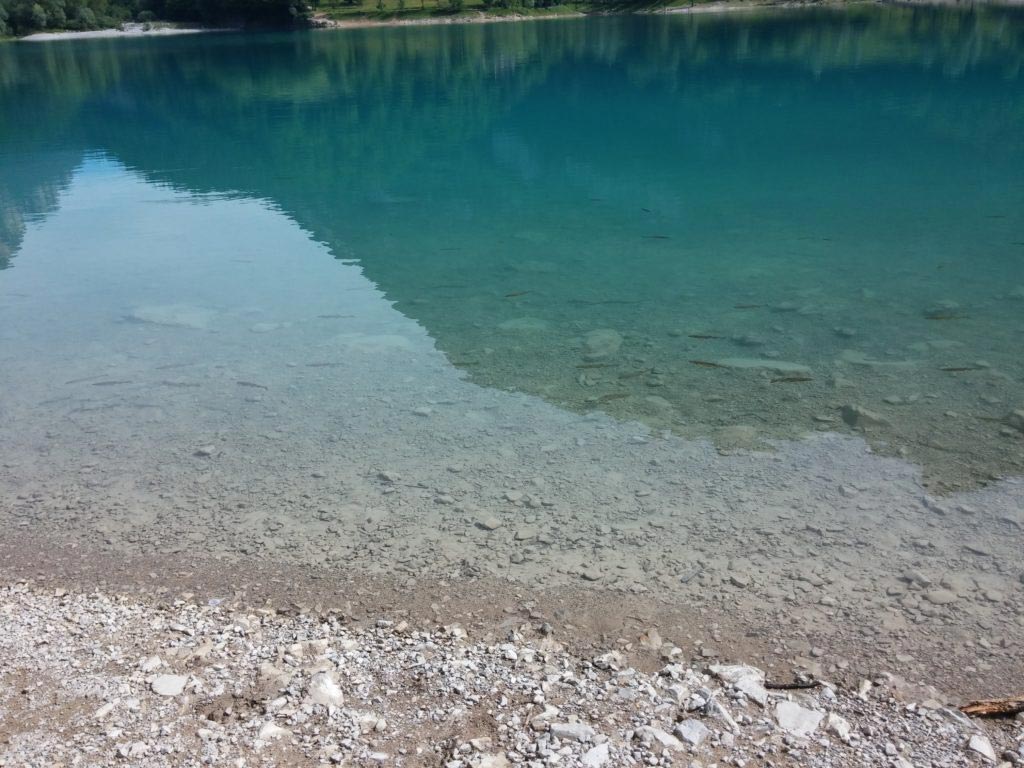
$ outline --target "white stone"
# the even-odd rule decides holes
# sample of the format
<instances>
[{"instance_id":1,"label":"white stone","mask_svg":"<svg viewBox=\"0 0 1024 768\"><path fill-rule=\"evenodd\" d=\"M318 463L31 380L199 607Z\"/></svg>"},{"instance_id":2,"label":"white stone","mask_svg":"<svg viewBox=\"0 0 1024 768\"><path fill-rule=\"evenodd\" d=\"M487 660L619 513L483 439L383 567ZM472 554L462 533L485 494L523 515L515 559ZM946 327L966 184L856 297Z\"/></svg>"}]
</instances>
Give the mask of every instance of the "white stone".
<instances>
[{"instance_id":1,"label":"white stone","mask_svg":"<svg viewBox=\"0 0 1024 768\"><path fill-rule=\"evenodd\" d=\"M776 706L775 717L777 722L782 729L797 737L807 737L815 731L824 717L824 712L808 709L790 701L782 701Z\"/></svg>"},{"instance_id":2,"label":"white stone","mask_svg":"<svg viewBox=\"0 0 1024 768\"><path fill-rule=\"evenodd\" d=\"M694 719L687 719L678 724L674 730L674 734L679 738L697 748L712 732L701 721Z\"/></svg>"},{"instance_id":3,"label":"white stone","mask_svg":"<svg viewBox=\"0 0 1024 768\"><path fill-rule=\"evenodd\" d=\"M826 730L839 738L843 741L848 741L851 731L851 727L848 721L839 715L834 713L830 713L827 718L826 723Z\"/></svg>"},{"instance_id":4,"label":"white stone","mask_svg":"<svg viewBox=\"0 0 1024 768\"><path fill-rule=\"evenodd\" d=\"M752 700L763 706L767 703L769 694L764 686L765 678L764 672L754 667L742 665L711 665L710 672L724 682L731 685Z\"/></svg>"},{"instance_id":5,"label":"white stone","mask_svg":"<svg viewBox=\"0 0 1024 768\"><path fill-rule=\"evenodd\" d=\"M550 731L553 736L561 740L569 740L581 743L587 743L593 740L596 733L592 727L582 723L552 723L550 727Z\"/></svg>"},{"instance_id":6,"label":"white stone","mask_svg":"<svg viewBox=\"0 0 1024 768\"><path fill-rule=\"evenodd\" d=\"M989 739L985 736L981 734L975 734L970 737L968 744L968 748L972 751L982 756L993 763L996 762L996 754Z\"/></svg>"},{"instance_id":7,"label":"white stone","mask_svg":"<svg viewBox=\"0 0 1024 768\"><path fill-rule=\"evenodd\" d=\"M264 724L259 731L258 738L264 740L276 739L292 735L291 731L285 728L281 727L271 721Z\"/></svg>"},{"instance_id":8,"label":"white stone","mask_svg":"<svg viewBox=\"0 0 1024 768\"><path fill-rule=\"evenodd\" d=\"M609 753L609 747L608 743L603 743L592 748L581 757L581 764L586 768L601 768L606 765L610 758Z\"/></svg>"},{"instance_id":9,"label":"white stone","mask_svg":"<svg viewBox=\"0 0 1024 768\"><path fill-rule=\"evenodd\" d=\"M188 681L188 677L179 675L158 675L151 680L151 689L159 695L168 697L180 695Z\"/></svg>"},{"instance_id":10,"label":"white stone","mask_svg":"<svg viewBox=\"0 0 1024 768\"><path fill-rule=\"evenodd\" d=\"M635 734L636 738L643 743L656 743L662 747L680 751L685 750L685 745L678 739L670 734L659 728L651 726L642 726L636 729Z\"/></svg>"},{"instance_id":11,"label":"white stone","mask_svg":"<svg viewBox=\"0 0 1024 768\"><path fill-rule=\"evenodd\" d=\"M471 759L469 764L473 768L511 768L511 764L503 754L494 753L490 754L478 755Z\"/></svg>"},{"instance_id":12,"label":"white stone","mask_svg":"<svg viewBox=\"0 0 1024 768\"><path fill-rule=\"evenodd\" d=\"M341 707L344 702L344 697L340 688L328 672L319 672L313 676L308 688L308 695L313 702L326 706Z\"/></svg>"}]
</instances>

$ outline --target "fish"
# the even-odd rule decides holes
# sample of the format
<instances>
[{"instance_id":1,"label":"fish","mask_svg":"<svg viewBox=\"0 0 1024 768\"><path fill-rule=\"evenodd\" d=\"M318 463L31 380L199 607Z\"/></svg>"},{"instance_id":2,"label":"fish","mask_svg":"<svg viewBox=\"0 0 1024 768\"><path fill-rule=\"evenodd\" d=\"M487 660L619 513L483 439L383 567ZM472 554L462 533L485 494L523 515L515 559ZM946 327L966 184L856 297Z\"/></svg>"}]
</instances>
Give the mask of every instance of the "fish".
<instances>
[{"instance_id":1,"label":"fish","mask_svg":"<svg viewBox=\"0 0 1024 768\"><path fill-rule=\"evenodd\" d=\"M651 213L651 210L647 208L643 207L641 207L641 211L648 213Z\"/></svg>"},{"instance_id":2,"label":"fish","mask_svg":"<svg viewBox=\"0 0 1024 768\"><path fill-rule=\"evenodd\" d=\"M925 314L925 319L934 321L941 320L950 320L969 319L969 315L960 314L953 311L939 310Z\"/></svg>"},{"instance_id":3,"label":"fish","mask_svg":"<svg viewBox=\"0 0 1024 768\"><path fill-rule=\"evenodd\" d=\"M982 368L975 366L950 366L946 367L941 367L939 370L947 372L960 372L982 370Z\"/></svg>"},{"instance_id":4,"label":"fish","mask_svg":"<svg viewBox=\"0 0 1024 768\"><path fill-rule=\"evenodd\" d=\"M645 239L664 240L668 240L672 238L670 236L658 234L652 235L644 235L643 238Z\"/></svg>"},{"instance_id":5,"label":"fish","mask_svg":"<svg viewBox=\"0 0 1024 768\"><path fill-rule=\"evenodd\" d=\"M721 339L726 338L718 335L708 334L689 334L688 337L691 338L704 340L711 339Z\"/></svg>"},{"instance_id":6,"label":"fish","mask_svg":"<svg viewBox=\"0 0 1024 768\"><path fill-rule=\"evenodd\" d=\"M579 369L594 369L607 368L614 367L614 364L602 363L585 363L574 366Z\"/></svg>"},{"instance_id":7,"label":"fish","mask_svg":"<svg viewBox=\"0 0 1024 768\"><path fill-rule=\"evenodd\" d=\"M106 380L92 383L92 386L110 386L133 383L130 380Z\"/></svg>"},{"instance_id":8,"label":"fish","mask_svg":"<svg viewBox=\"0 0 1024 768\"><path fill-rule=\"evenodd\" d=\"M813 377L805 376L793 375L795 376L787 376L771 379L769 383L787 383L806 382L813 381Z\"/></svg>"},{"instance_id":9,"label":"fish","mask_svg":"<svg viewBox=\"0 0 1024 768\"><path fill-rule=\"evenodd\" d=\"M510 293L505 295L504 298L513 298L523 296L532 292L528 290L518 291Z\"/></svg>"},{"instance_id":10,"label":"fish","mask_svg":"<svg viewBox=\"0 0 1024 768\"><path fill-rule=\"evenodd\" d=\"M631 395L628 393L610 393L602 396L598 398L598 402L607 402L628 397Z\"/></svg>"},{"instance_id":11,"label":"fish","mask_svg":"<svg viewBox=\"0 0 1024 768\"><path fill-rule=\"evenodd\" d=\"M749 309L760 308L764 306L761 304L736 304L733 309Z\"/></svg>"},{"instance_id":12,"label":"fish","mask_svg":"<svg viewBox=\"0 0 1024 768\"><path fill-rule=\"evenodd\" d=\"M712 368L722 368L727 367L718 363L709 361L699 360L689 360L690 363L703 367Z\"/></svg>"},{"instance_id":13,"label":"fish","mask_svg":"<svg viewBox=\"0 0 1024 768\"><path fill-rule=\"evenodd\" d=\"M265 390L270 389L265 385L263 385L256 382L241 380L235 382L240 386L252 388L257 388Z\"/></svg>"}]
</instances>

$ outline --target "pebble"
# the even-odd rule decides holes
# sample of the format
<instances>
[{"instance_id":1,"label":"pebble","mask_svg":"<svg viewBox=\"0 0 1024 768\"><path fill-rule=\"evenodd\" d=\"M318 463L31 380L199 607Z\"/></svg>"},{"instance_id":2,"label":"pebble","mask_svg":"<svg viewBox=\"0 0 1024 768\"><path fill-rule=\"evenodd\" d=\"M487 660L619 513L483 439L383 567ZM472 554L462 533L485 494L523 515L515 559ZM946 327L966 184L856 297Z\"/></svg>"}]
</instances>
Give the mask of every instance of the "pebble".
<instances>
[{"instance_id":1,"label":"pebble","mask_svg":"<svg viewBox=\"0 0 1024 768\"><path fill-rule=\"evenodd\" d=\"M319 672L312 677L308 691L309 698L316 703L326 706L341 707L345 701L342 691L329 672Z\"/></svg>"},{"instance_id":2,"label":"pebble","mask_svg":"<svg viewBox=\"0 0 1024 768\"><path fill-rule=\"evenodd\" d=\"M794 736L801 737L811 736L825 716L823 712L806 708L790 701L783 701L776 704L775 717L777 722L781 728Z\"/></svg>"},{"instance_id":3,"label":"pebble","mask_svg":"<svg viewBox=\"0 0 1024 768\"><path fill-rule=\"evenodd\" d=\"M686 719L677 725L674 731L675 736L694 747L698 747L711 733L710 729L699 720L693 719Z\"/></svg>"},{"instance_id":4,"label":"pebble","mask_svg":"<svg viewBox=\"0 0 1024 768\"><path fill-rule=\"evenodd\" d=\"M889 424L887 419L879 414L855 404L849 404L843 406L841 410L841 414L843 421L852 427L858 428L884 426Z\"/></svg>"},{"instance_id":5,"label":"pebble","mask_svg":"<svg viewBox=\"0 0 1024 768\"><path fill-rule=\"evenodd\" d=\"M584 768L602 768L609 763L610 758L609 747L608 743L602 743L588 750L581 758L581 763Z\"/></svg>"},{"instance_id":6,"label":"pebble","mask_svg":"<svg viewBox=\"0 0 1024 768\"><path fill-rule=\"evenodd\" d=\"M925 598L932 604L941 606L954 603L958 598L955 592L945 589L931 590L925 593Z\"/></svg>"},{"instance_id":7,"label":"pebble","mask_svg":"<svg viewBox=\"0 0 1024 768\"><path fill-rule=\"evenodd\" d=\"M603 359L612 355L619 351L623 341L622 336L617 332L611 329L598 329L587 333L583 340L583 347L584 359L590 361Z\"/></svg>"},{"instance_id":8,"label":"pebble","mask_svg":"<svg viewBox=\"0 0 1024 768\"><path fill-rule=\"evenodd\" d=\"M150 685L152 690L159 695L170 697L180 695L183 691L188 681L188 676L166 674L157 676L151 681Z\"/></svg>"},{"instance_id":9,"label":"pebble","mask_svg":"<svg viewBox=\"0 0 1024 768\"><path fill-rule=\"evenodd\" d=\"M987 760L994 763L996 762L996 754L990 740L985 736L981 734L973 734L968 741L968 749L982 756Z\"/></svg>"},{"instance_id":10,"label":"pebble","mask_svg":"<svg viewBox=\"0 0 1024 768\"><path fill-rule=\"evenodd\" d=\"M550 726L550 732L552 736L561 740L569 740L581 743L585 743L592 742L596 734L595 730L590 726L580 723L552 723Z\"/></svg>"}]
</instances>

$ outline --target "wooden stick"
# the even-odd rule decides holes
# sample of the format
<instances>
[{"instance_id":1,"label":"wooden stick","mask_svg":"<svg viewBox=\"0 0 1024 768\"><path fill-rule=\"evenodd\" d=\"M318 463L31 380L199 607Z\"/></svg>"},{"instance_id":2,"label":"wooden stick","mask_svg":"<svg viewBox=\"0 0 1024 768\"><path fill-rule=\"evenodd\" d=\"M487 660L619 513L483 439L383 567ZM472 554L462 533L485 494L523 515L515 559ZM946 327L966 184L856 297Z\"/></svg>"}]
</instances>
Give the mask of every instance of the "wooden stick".
<instances>
[{"instance_id":1,"label":"wooden stick","mask_svg":"<svg viewBox=\"0 0 1024 768\"><path fill-rule=\"evenodd\" d=\"M974 701L960 707L961 711L968 715L983 717L1009 717L1024 712L1024 696L1001 699L984 700Z\"/></svg>"}]
</instances>

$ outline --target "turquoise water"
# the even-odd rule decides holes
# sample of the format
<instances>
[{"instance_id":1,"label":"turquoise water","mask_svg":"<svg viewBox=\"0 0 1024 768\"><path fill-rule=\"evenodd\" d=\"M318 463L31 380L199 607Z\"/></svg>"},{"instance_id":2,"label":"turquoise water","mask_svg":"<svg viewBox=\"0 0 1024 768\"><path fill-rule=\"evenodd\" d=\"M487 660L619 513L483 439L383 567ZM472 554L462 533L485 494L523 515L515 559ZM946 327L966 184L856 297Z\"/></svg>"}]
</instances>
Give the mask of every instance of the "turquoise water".
<instances>
[{"instance_id":1,"label":"turquoise water","mask_svg":"<svg viewBox=\"0 0 1024 768\"><path fill-rule=\"evenodd\" d=\"M213 313L233 313L278 330L292 308L319 301L293 287L324 293L321 315L356 315L333 291L349 265L476 385L528 393L574 412L600 412L685 436L712 439L721 450L766 447L767 441L827 430L864 435L877 451L914 460L937 490L971 487L1024 468L1022 434L1004 419L1024 401L1024 23L1020 12L861 8L849 11L607 18L529 24L10 45L0 48L0 265L0 308L7 371L31 364L71 365L68 349L103 343L104 323L132 318L206 327ZM302 243L256 259L251 252L279 223L248 222L245 233L229 225L238 201L251 201L292 221ZM219 212L202 232L164 192ZM89 207L72 228L46 229L73 200ZM131 231L130 254L100 247L111 234ZM190 245L179 261L160 256L177 240ZM290 348L316 339L293 328Z\"/></svg>"}]
</instances>

